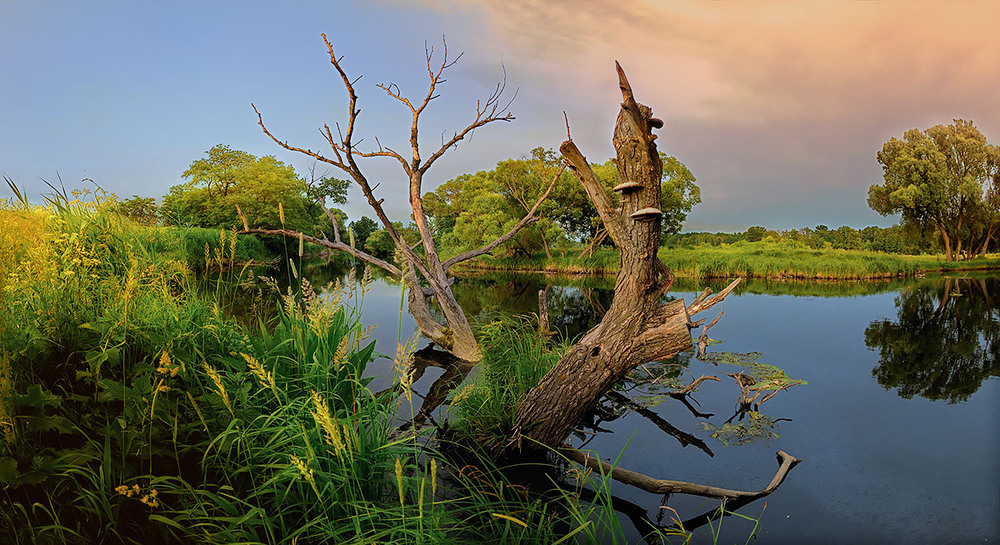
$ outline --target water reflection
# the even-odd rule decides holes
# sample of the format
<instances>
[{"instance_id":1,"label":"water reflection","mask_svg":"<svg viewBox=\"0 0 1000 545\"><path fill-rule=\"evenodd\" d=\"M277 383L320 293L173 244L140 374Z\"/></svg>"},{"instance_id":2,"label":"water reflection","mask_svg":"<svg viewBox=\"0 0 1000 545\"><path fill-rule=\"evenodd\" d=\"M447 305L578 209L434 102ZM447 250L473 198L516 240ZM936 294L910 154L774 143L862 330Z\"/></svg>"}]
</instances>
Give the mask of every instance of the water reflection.
<instances>
[{"instance_id":1,"label":"water reflection","mask_svg":"<svg viewBox=\"0 0 1000 545\"><path fill-rule=\"evenodd\" d=\"M888 389L896 388L899 396L909 399L916 395L932 400L944 400L950 403L965 401L991 376L1000 376L1000 361L998 357L1000 330L1000 315L995 300L1000 290L1000 279L965 277L937 279L899 292L895 300L897 320L873 321L865 330L865 342L867 347L880 353L879 365L872 372L878 383Z\"/></svg>"},{"instance_id":2,"label":"water reflection","mask_svg":"<svg viewBox=\"0 0 1000 545\"><path fill-rule=\"evenodd\" d=\"M490 274L461 278L452 288L459 303L470 317L481 320L488 319L491 313L501 313L509 315L538 313L538 292L543 289L547 291L548 306L551 328L559 332L563 338L572 339L592 328L600 321L613 297L613 279L591 277L571 279L563 277L548 277L541 275Z\"/></svg>"}]
</instances>

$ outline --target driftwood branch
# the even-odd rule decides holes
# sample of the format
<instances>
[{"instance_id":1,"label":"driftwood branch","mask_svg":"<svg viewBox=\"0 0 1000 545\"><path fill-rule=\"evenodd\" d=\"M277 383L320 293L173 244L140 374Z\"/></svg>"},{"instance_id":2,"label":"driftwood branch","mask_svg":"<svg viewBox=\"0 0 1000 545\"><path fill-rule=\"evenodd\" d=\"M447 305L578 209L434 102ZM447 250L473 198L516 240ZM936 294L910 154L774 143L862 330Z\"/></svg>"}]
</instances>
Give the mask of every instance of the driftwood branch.
<instances>
[{"instance_id":1,"label":"driftwood branch","mask_svg":"<svg viewBox=\"0 0 1000 545\"><path fill-rule=\"evenodd\" d=\"M734 280L724 289L713 297L706 297L712 292L707 289L700 295L687 308L689 315L694 315L710 308L723 300L742 282L743 278L739 277Z\"/></svg>"},{"instance_id":2,"label":"driftwood branch","mask_svg":"<svg viewBox=\"0 0 1000 545\"><path fill-rule=\"evenodd\" d=\"M617 467L596 457L593 453L580 451L569 447L558 448L558 453L583 466L610 476L615 480L654 494L669 494L678 493L729 500L758 498L768 495L778 488L792 468L802 461L780 449L777 453L778 469L771 481L764 489L757 491L741 491L694 483L654 478L641 473Z\"/></svg>"},{"instance_id":3,"label":"driftwood branch","mask_svg":"<svg viewBox=\"0 0 1000 545\"><path fill-rule=\"evenodd\" d=\"M698 339L696 358L702 359L706 354L710 339L708 336L708 332L710 328L717 324L724 314L724 311L720 311L719 315L711 322L703 327Z\"/></svg>"},{"instance_id":4,"label":"driftwood branch","mask_svg":"<svg viewBox=\"0 0 1000 545\"><path fill-rule=\"evenodd\" d=\"M683 388L673 392L669 392L668 395L675 397L685 396L696 390L699 385L706 380L710 380L720 382L720 380L717 376L702 375Z\"/></svg>"}]
</instances>

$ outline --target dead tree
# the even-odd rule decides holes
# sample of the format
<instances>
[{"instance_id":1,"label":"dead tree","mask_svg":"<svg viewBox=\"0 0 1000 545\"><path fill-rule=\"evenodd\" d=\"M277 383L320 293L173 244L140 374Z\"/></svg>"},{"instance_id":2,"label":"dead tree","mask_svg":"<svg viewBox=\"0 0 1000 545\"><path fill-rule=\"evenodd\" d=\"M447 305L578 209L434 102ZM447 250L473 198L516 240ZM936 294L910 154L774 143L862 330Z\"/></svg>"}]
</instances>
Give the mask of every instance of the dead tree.
<instances>
[{"instance_id":1,"label":"dead tree","mask_svg":"<svg viewBox=\"0 0 1000 545\"><path fill-rule=\"evenodd\" d=\"M254 107L259 123L265 134L285 149L301 153L340 169L359 185L370 206L396 245L404 260L400 266L380 259L341 241L336 220L327 210L334 228L334 239L312 237L284 229L252 229L243 217L243 232L279 235L297 238L347 253L371 265L378 266L408 285L408 308L422 334L444 350L467 362L478 362L482 356L467 318L452 293L449 269L457 263L485 254L512 238L521 228L535 221L539 206L551 192L559 176L554 177L547 190L510 231L482 247L442 260L440 256L423 206L422 197L424 175L439 158L478 128L497 121L512 121L514 117L509 110L510 102L504 102L505 80L501 81L486 99L477 103L475 118L467 127L456 132L428 155L423 155L419 140L419 120L429 103L438 97L438 86L444 82L443 73L459 59L449 59L446 43L444 44L441 61L435 65L433 48L425 48L426 66L429 82L427 93L418 101L410 101L395 84L378 84L379 88L406 107L412 113L409 135L410 159L376 140L376 146L371 151L358 151L355 130L360 111L354 84L361 78L351 79L341 65L342 57L338 57L324 33L323 38L328 50L330 61L340 76L349 96L349 105L346 126L335 125L337 134L326 123L320 131L333 152L331 158L309 149L292 146L274 136L264 124L260 112ZM377 184L373 187L358 165L359 158L387 158L397 161L408 179L408 195L420 241L411 247L393 225L375 192ZM434 318L430 306L432 298L442 313L444 324Z\"/></svg>"},{"instance_id":2,"label":"dead tree","mask_svg":"<svg viewBox=\"0 0 1000 545\"><path fill-rule=\"evenodd\" d=\"M689 306L679 299L664 303L660 300L673 284L674 275L658 258L661 219L660 186L662 166L651 129L662 127L662 121L653 117L649 107L636 102L624 71L616 64L623 100L613 133L620 184L614 188L623 195L617 209L571 138L561 145L560 150L596 207L608 234L620 251L620 265L613 300L601 323L589 331L559 361L537 386L530 390L516 410L514 435L511 442L523 450L542 450L559 446L599 398L636 366L649 361L666 359L693 347L690 330L702 323L692 321L692 316L711 307L726 297L741 280L736 280L714 297L701 296Z\"/></svg>"}]
</instances>

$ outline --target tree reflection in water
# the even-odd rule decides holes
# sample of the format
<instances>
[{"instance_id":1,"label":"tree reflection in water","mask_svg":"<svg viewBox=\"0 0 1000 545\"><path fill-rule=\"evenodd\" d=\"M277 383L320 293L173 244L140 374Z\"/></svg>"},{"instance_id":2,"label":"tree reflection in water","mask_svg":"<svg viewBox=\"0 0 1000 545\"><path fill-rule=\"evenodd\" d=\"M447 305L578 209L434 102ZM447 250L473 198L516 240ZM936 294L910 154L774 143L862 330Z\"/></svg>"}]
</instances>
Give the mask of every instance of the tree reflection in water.
<instances>
[{"instance_id":1,"label":"tree reflection in water","mask_svg":"<svg viewBox=\"0 0 1000 545\"><path fill-rule=\"evenodd\" d=\"M1000 278L942 278L898 293L895 302L898 312L897 321L884 320L872 322L865 331L866 347L880 352L879 365L872 372L878 383L887 389L896 388L899 395L908 399L916 395L932 400L945 400L950 403L965 401L991 376L1000 376L1000 361L998 357L1000 333L1000 313L994 301L1000 287Z\"/></svg>"}]
</instances>

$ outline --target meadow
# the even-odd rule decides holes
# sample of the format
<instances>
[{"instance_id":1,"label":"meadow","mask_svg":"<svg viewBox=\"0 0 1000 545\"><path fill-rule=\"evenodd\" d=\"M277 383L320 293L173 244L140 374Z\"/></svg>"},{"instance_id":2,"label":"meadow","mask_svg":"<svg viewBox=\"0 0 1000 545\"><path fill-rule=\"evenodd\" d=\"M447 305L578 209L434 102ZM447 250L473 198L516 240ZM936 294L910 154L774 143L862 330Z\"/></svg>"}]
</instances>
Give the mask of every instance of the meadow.
<instances>
[{"instance_id":1,"label":"meadow","mask_svg":"<svg viewBox=\"0 0 1000 545\"><path fill-rule=\"evenodd\" d=\"M796 242L759 241L674 248L661 247L657 256L679 277L707 279L741 277L767 279L866 280L910 277L921 274L965 270L994 270L1000 268L1000 256L990 254L985 258L948 262L940 255L907 255L859 250L833 249L815 249ZM550 261L541 252L528 257L484 257L462 265L469 269L509 271L551 272L573 274L616 274L618 267L618 252L610 248L600 248L591 255L579 255L581 248L571 247L555 253Z\"/></svg>"}]
</instances>

